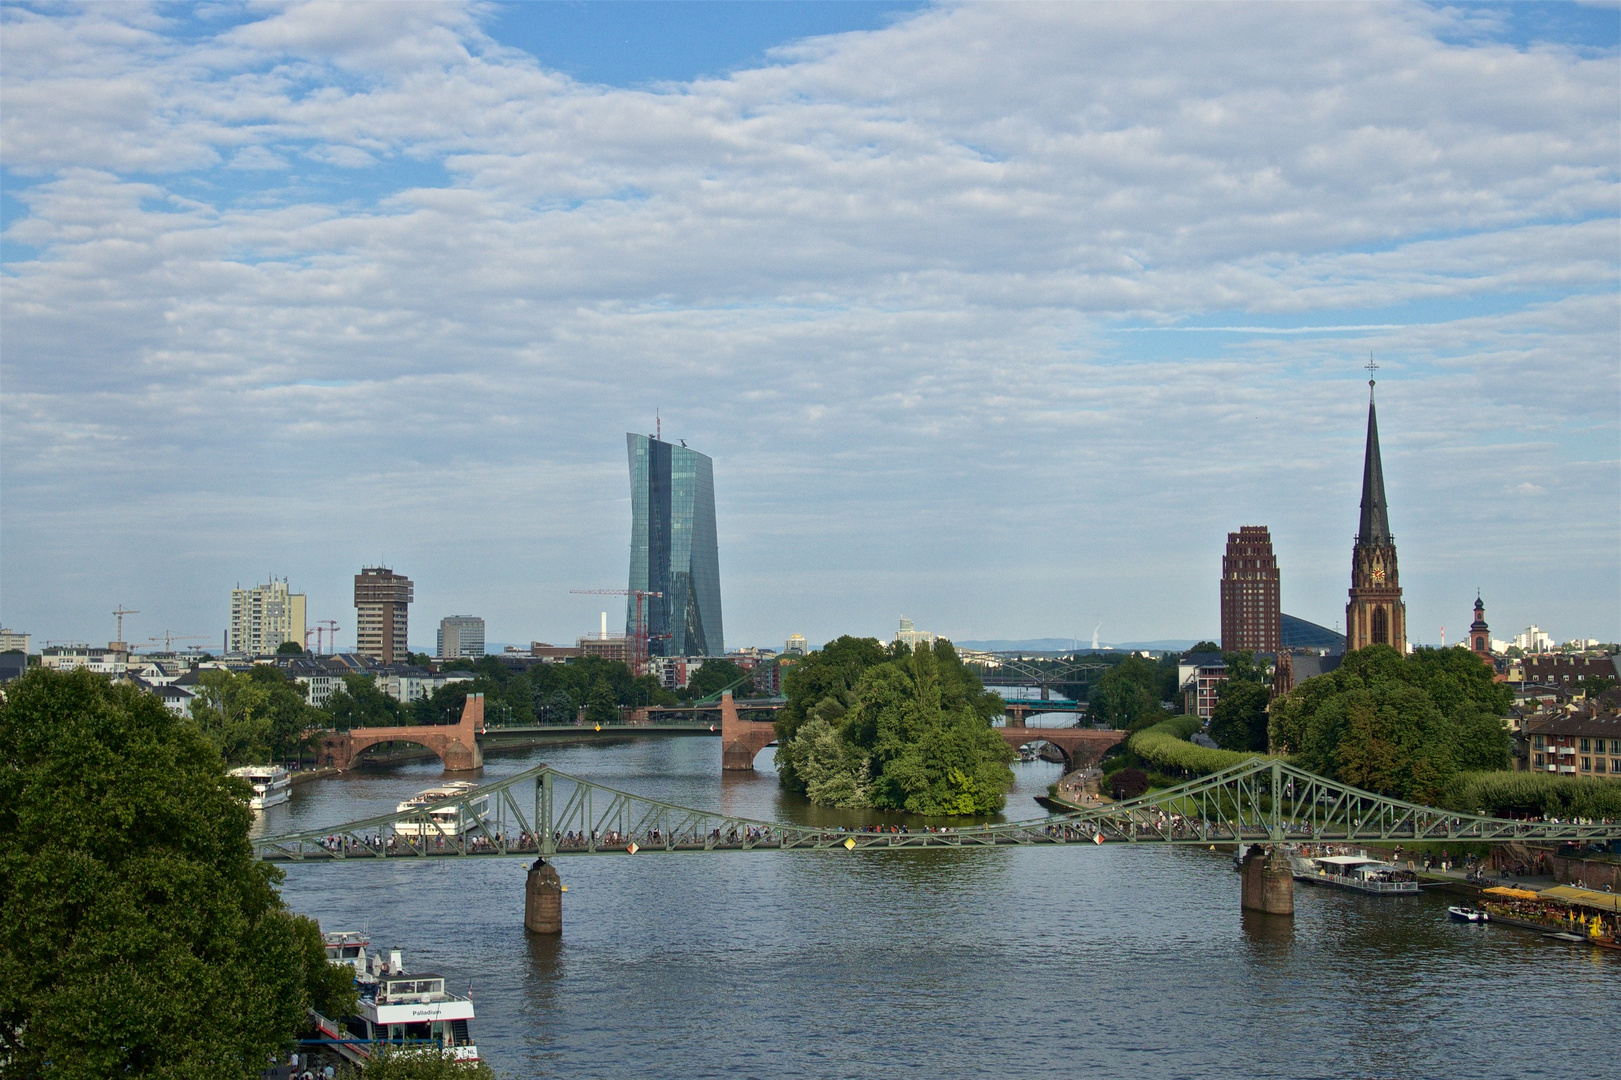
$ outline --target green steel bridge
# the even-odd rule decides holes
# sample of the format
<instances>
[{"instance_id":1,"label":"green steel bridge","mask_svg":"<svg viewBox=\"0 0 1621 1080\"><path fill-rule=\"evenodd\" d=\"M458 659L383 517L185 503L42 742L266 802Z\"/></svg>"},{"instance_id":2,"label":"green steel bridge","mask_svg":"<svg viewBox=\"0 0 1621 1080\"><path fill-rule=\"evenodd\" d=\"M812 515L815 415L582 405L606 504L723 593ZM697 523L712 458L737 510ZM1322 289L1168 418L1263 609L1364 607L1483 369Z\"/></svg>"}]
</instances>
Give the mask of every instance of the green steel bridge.
<instances>
[{"instance_id":1,"label":"green steel bridge","mask_svg":"<svg viewBox=\"0 0 1621 1080\"><path fill-rule=\"evenodd\" d=\"M1513 820L1451 811L1391 799L1321 777L1278 760L1257 757L1214 774L1133 799L1029 821L903 831L859 831L759 820L672 804L593 783L542 765L422 808L255 840L256 855L273 862L367 862L403 858L474 858L769 850L981 848L1116 843L1180 844L1326 842L1597 842L1621 839L1621 822L1581 823Z\"/></svg>"}]
</instances>

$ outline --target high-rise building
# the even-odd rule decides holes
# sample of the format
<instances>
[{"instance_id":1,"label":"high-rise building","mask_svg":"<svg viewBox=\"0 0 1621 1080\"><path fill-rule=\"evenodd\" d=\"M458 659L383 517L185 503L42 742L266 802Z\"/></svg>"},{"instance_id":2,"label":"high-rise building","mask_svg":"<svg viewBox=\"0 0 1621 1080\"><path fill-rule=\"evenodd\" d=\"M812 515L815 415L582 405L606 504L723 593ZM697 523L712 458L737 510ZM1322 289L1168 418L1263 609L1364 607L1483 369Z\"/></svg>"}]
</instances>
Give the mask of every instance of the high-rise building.
<instances>
[{"instance_id":1,"label":"high-rise building","mask_svg":"<svg viewBox=\"0 0 1621 1080\"><path fill-rule=\"evenodd\" d=\"M9 629L0 629L0 653L19 651L25 654L31 653L31 637L28 633L16 631Z\"/></svg>"},{"instance_id":2,"label":"high-rise building","mask_svg":"<svg viewBox=\"0 0 1621 1080\"><path fill-rule=\"evenodd\" d=\"M1222 568L1221 597L1221 646L1224 651L1247 650L1275 655L1281 651L1280 575L1267 526L1242 526L1239 532L1229 532Z\"/></svg>"},{"instance_id":3,"label":"high-rise building","mask_svg":"<svg viewBox=\"0 0 1621 1080\"><path fill-rule=\"evenodd\" d=\"M936 641L936 635L932 632L916 630L912 620L902 617L899 621L899 628L894 638L895 642L915 650L919 646L932 648Z\"/></svg>"},{"instance_id":4,"label":"high-rise building","mask_svg":"<svg viewBox=\"0 0 1621 1080\"><path fill-rule=\"evenodd\" d=\"M801 634L791 634L786 641L784 655L801 656L809 655L807 639Z\"/></svg>"},{"instance_id":5,"label":"high-rise building","mask_svg":"<svg viewBox=\"0 0 1621 1080\"><path fill-rule=\"evenodd\" d=\"M246 590L238 586L231 594L231 615L228 642L230 652L253 656L272 654L284 643L290 641L304 647L306 630L306 594L291 594L287 580L272 581Z\"/></svg>"},{"instance_id":6,"label":"high-rise building","mask_svg":"<svg viewBox=\"0 0 1621 1080\"><path fill-rule=\"evenodd\" d=\"M712 460L684 445L674 446L657 437L627 433L633 516L630 559L629 590L662 594L642 597L641 608L650 656L721 656L724 652ZM627 599L626 634L636 637L637 596Z\"/></svg>"},{"instance_id":7,"label":"high-rise building","mask_svg":"<svg viewBox=\"0 0 1621 1080\"><path fill-rule=\"evenodd\" d=\"M463 658L477 658L485 655L485 622L481 617L453 616L441 619L437 637L436 656L442 659Z\"/></svg>"},{"instance_id":8,"label":"high-rise building","mask_svg":"<svg viewBox=\"0 0 1621 1080\"><path fill-rule=\"evenodd\" d=\"M1372 388L1375 380L1369 379L1370 397L1359 530L1353 547L1353 572L1346 613L1347 651L1352 651L1376 644L1385 644L1404 654L1406 650L1405 607L1399 582L1396 547L1390 532Z\"/></svg>"},{"instance_id":9,"label":"high-rise building","mask_svg":"<svg viewBox=\"0 0 1621 1080\"><path fill-rule=\"evenodd\" d=\"M357 653L386 664L405 660L409 652L408 639L408 607L413 599L413 584L411 580L384 567L364 568L354 579L354 602L357 612Z\"/></svg>"}]
</instances>

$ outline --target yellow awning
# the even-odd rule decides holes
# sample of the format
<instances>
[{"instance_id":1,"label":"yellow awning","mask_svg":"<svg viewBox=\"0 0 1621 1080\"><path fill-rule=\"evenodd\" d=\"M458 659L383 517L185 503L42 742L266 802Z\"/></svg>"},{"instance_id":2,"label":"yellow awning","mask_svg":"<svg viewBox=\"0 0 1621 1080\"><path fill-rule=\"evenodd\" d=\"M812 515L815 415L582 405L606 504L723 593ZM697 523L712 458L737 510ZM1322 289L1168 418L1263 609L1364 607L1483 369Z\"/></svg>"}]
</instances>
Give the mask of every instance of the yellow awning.
<instances>
[{"instance_id":1,"label":"yellow awning","mask_svg":"<svg viewBox=\"0 0 1621 1080\"><path fill-rule=\"evenodd\" d=\"M1539 894L1533 891L1509 887L1498 886L1489 888L1483 891L1485 895L1517 899L1534 900L1539 898Z\"/></svg>"},{"instance_id":2,"label":"yellow awning","mask_svg":"<svg viewBox=\"0 0 1621 1080\"><path fill-rule=\"evenodd\" d=\"M1621 913L1621 895L1594 890L1565 886L1557 886L1544 890L1539 894L1539 898L1575 904L1613 913Z\"/></svg>"}]
</instances>

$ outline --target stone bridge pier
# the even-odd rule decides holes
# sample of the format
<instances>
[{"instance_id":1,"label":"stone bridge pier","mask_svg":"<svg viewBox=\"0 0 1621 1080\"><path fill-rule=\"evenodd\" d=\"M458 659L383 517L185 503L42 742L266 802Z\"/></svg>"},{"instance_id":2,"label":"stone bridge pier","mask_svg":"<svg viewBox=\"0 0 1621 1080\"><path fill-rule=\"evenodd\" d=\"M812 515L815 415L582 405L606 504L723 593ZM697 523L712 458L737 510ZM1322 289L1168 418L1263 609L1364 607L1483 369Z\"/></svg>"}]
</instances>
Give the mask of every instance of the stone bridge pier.
<instances>
[{"instance_id":1,"label":"stone bridge pier","mask_svg":"<svg viewBox=\"0 0 1621 1080\"><path fill-rule=\"evenodd\" d=\"M777 739L773 723L742 719L730 691L723 693L720 702L721 719L722 771L753 771L755 755Z\"/></svg>"},{"instance_id":2,"label":"stone bridge pier","mask_svg":"<svg viewBox=\"0 0 1621 1080\"><path fill-rule=\"evenodd\" d=\"M1257 844L1252 846L1246 854L1241 865L1241 907L1270 914L1292 916L1294 912L1293 872L1286 854L1278 846Z\"/></svg>"}]
</instances>

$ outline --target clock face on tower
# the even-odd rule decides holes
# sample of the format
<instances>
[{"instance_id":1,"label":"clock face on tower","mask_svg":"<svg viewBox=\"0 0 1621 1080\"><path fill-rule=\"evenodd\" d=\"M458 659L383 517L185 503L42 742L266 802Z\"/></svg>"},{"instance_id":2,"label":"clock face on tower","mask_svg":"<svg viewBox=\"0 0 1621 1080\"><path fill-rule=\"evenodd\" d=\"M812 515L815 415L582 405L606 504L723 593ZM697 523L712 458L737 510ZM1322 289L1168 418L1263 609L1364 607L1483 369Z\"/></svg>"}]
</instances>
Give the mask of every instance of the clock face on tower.
<instances>
[{"instance_id":1,"label":"clock face on tower","mask_svg":"<svg viewBox=\"0 0 1621 1080\"><path fill-rule=\"evenodd\" d=\"M1372 571L1372 579L1375 585L1383 585L1385 581L1385 571L1382 566L1376 565Z\"/></svg>"}]
</instances>

